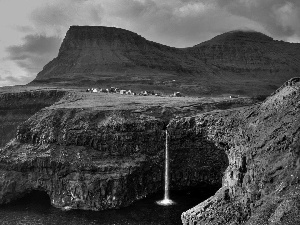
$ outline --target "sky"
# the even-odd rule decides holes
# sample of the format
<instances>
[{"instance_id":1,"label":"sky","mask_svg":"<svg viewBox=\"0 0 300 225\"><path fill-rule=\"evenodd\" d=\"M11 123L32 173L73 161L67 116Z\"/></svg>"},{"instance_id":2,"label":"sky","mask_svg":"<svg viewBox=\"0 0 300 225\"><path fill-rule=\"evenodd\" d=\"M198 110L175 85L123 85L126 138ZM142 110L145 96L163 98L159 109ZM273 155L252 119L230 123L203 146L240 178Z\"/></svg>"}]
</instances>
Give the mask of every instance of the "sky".
<instances>
[{"instance_id":1,"label":"sky","mask_svg":"<svg viewBox=\"0 0 300 225\"><path fill-rule=\"evenodd\" d=\"M294 0L50 0L0 0L0 25L1 29L0 42L0 86L21 85L32 81L47 63L57 56L60 45L70 25L110 26L122 28L135 32L152 41L175 47L189 47L210 39L215 36L228 31L244 29L254 30L268 35L277 40L282 40L290 42L300 42L300 0Z\"/></svg>"}]
</instances>

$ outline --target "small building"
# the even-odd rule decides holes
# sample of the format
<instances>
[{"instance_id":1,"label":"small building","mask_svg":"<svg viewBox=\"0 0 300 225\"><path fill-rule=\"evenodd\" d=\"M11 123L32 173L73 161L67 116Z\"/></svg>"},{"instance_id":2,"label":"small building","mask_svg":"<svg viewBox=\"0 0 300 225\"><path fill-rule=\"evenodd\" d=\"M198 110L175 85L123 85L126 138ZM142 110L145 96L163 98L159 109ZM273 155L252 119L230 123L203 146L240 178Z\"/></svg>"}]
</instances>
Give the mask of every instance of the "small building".
<instances>
[{"instance_id":1,"label":"small building","mask_svg":"<svg viewBox=\"0 0 300 225\"><path fill-rule=\"evenodd\" d=\"M98 91L97 88L92 88L92 92L95 93L99 92Z\"/></svg>"},{"instance_id":2,"label":"small building","mask_svg":"<svg viewBox=\"0 0 300 225\"><path fill-rule=\"evenodd\" d=\"M129 89L126 93L127 95L131 95L132 93L131 89L130 91Z\"/></svg>"},{"instance_id":3,"label":"small building","mask_svg":"<svg viewBox=\"0 0 300 225\"><path fill-rule=\"evenodd\" d=\"M120 94L122 95L126 94L126 90L120 90Z\"/></svg>"}]
</instances>

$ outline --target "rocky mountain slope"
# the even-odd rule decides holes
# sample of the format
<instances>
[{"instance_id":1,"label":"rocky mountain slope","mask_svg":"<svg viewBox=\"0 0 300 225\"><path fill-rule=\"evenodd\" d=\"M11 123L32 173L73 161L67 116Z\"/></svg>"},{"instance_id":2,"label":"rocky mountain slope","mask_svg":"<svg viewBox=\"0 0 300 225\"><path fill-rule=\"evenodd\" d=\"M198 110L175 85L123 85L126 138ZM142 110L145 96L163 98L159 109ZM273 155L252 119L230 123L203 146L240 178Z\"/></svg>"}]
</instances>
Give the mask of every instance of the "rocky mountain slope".
<instances>
[{"instance_id":1,"label":"rocky mountain slope","mask_svg":"<svg viewBox=\"0 0 300 225\"><path fill-rule=\"evenodd\" d=\"M295 44L278 41L258 32L242 31L228 32L193 47L181 49L170 47L149 41L135 33L123 29L108 27L71 26L67 33L56 58L49 62L30 85L55 85L116 86L127 89L142 90L154 90L168 93L174 91L180 91L188 95L221 94L227 93L245 95L263 95L270 94L286 80L295 76L300 70L300 44Z\"/></svg>"}]
</instances>

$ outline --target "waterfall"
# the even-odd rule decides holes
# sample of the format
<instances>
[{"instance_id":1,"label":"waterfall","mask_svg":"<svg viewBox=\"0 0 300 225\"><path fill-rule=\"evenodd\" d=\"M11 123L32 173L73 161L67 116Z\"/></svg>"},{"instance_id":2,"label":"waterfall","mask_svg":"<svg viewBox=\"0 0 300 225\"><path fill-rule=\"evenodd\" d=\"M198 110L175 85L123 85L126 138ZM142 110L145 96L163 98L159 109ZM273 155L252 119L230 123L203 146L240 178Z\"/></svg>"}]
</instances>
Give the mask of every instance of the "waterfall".
<instances>
[{"instance_id":1,"label":"waterfall","mask_svg":"<svg viewBox=\"0 0 300 225\"><path fill-rule=\"evenodd\" d=\"M171 205L175 203L169 198L169 156L168 135L169 137L168 132L166 129L165 136L166 134L165 143L165 166L164 187L164 199L160 201L156 202L160 205Z\"/></svg>"}]
</instances>

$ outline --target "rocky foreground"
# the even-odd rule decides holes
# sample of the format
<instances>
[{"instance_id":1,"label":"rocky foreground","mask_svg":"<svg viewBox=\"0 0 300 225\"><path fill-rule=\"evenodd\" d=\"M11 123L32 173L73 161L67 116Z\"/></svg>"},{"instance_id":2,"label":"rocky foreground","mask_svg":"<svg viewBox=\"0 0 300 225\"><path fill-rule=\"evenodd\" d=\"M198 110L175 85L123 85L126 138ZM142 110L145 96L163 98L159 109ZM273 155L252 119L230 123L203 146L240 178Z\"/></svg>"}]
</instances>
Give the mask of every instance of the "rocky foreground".
<instances>
[{"instance_id":1,"label":"rocky foreground","mask_svg":"<svg viewBox=\"0 0 300 225\"><path fill-rule=\"evenodd\" d=\"M65 209L101 210L126 206L137 200L162 189L165 134L166 128L170 135L170 162L171 188L176 190L198 186L204 184L222 186L214 196L182 214L182 223L187 224L300 224L300 117L300 79L296 78L287 83L263 102L255 105L234 109L222 110L227 103L210 103L200 104L189 98L152 98L125 96L114 97L110 94L72 93L66 94L55 104L39 111L18 127L16 136L0 152L0 203L6 203L21 197L34 190L44 191L49 195L53 206Z\"/></svg>"},{"instance_id":2,"label":"rocky foreground","mask_svg":"<svg viewBox=\"0 0 300 225\"><path fill-rule=\"evenodd\" d=\"M100 210L125 206L149 194L162 190L163 178L165 138L165 131L171 118L184 116L202 112L248 104L252 104L252 99L215 99L207 100L196 98L184 98L129 96L123 96L115 94L76 92L66 92L56 103L39 111L18 127L15 138L10 141L0 152L0 168L1 172L0 187L0 203L6 203L21 197L34 190L45 191L50 197L52 205L66 209L77 209ZM171 187L176 190L204 184L221 185L222 173L228 165L228 160L224 152L205 140L196 141L196 136L189 142L185 141L183 146L184 137L180 136L176 141L171 133L171 147L172 151L171 164Z\"/></svg>"}]
</instances>

